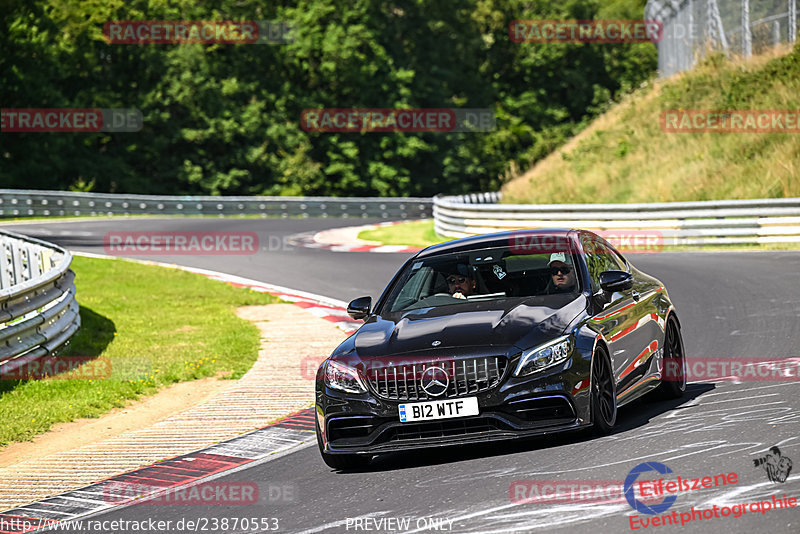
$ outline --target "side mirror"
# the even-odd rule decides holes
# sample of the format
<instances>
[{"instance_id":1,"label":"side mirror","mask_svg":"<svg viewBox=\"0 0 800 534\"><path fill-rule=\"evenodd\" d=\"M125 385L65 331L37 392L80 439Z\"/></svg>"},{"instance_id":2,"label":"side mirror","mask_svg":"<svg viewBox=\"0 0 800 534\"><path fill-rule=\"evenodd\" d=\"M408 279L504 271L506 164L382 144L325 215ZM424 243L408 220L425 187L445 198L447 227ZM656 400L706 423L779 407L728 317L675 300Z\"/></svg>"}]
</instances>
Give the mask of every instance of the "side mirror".
<instances>
[{"instance_id":1,"label":"side mirror","mask_svg":"<svg viewBox=\"0 0 800 534\"><path fill-rule=\"evenodd\" d=\"M370 314L372 301L371 296L365 296L354 299L347 305L347 312L352 318L357 320L366 318Z\"/></svg>"},{"instance_id":2,"label":"side mirror","mask_svg":"<svg viewBox=\"0 0 800 534\"><path fill-rule=\"evenodd\" d=\"M633 286L633 277L630 273L623 271L612 270L602 272L599 277L601 289L607 293L612 293L622 291L629 289Z\"/></svg>"}]
</instances>

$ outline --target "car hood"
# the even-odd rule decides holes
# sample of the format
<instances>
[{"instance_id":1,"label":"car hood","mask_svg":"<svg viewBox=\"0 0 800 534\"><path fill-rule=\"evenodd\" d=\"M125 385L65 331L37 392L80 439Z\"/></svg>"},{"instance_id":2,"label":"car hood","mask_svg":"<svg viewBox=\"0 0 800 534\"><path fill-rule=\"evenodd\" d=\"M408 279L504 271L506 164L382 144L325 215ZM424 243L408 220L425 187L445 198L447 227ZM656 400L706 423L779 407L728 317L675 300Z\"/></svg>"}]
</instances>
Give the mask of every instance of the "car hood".
<instances>
[{"instance_id":1,"label":"car hood","mask_svg":"<svg viewBox=\"0 0 800 534\"><path fill-rule=\"evenodd\" d=\"M510 350L531 348L561 335L572 320L586 308L586 299L583 295L568 294L467 303L412 310L408 312L378 316L361 327L354 337L354 344L359 357L393 356L423 351L430 353L437 351L452 353L462 349L491 346L496 353L504 353Z\"/></svg>"}]
</instances>

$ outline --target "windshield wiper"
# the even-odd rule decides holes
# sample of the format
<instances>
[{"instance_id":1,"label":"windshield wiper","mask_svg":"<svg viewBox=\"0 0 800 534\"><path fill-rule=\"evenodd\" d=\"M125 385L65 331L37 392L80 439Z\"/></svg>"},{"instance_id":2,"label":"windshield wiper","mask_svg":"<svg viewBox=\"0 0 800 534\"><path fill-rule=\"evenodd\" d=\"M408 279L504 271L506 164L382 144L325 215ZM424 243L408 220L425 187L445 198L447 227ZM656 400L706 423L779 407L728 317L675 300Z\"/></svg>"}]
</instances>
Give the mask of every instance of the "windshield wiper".
<instances>
[{"instance_id":1,"label":"windshield wiper","mask_svg":"<svg viewBox=\"0 0 800 534\"><path fill-rule=\"evenodd\" d=\"M474 295L466 296L467 300L478 300L494 298L501 297L506 297L506 292L497 292L499 293L485 294Z\"/></svg>"}]
</instances>

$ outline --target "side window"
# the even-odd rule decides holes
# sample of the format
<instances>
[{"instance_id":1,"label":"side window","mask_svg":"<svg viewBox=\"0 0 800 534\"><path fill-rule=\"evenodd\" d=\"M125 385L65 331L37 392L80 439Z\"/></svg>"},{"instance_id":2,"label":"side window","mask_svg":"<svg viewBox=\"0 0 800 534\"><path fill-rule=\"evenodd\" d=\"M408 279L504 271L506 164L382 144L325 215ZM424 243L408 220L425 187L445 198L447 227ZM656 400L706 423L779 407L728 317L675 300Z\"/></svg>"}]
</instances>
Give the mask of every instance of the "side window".
<instances>
[{"instance_id":1,"label":"side window","mask_svg":"<svg viewBox=\"0 0 800 534\"><path fill-rule=\"evenodd\" d=\"M586 236L582 236L581 241L590 277L592 294L600 290L599 280L599 276L602 271L602 261L596 247L597 243Z\"/></svg>"},{"instance_id":2,"label":"side window","mask_svg":"<svg viewBox=\"0 0 800 534\"><path fill-rule=\"evenodd\" d=\"M612 270L627 270L626 265L620 256L603 243L588 236L582 236L581 241L584 251L591 280L593 294L600 289L599 277L602 272Z\"/></svg>"},{"instance_id":3,"label":"side window","mask_svg":"<svg viewBox=\"0 0 800 534\"><path fill-rule=\"evenodd\" d=\"M612 249L609 249L609 254L612 261L618 266L617 270L627 271L627 263L625 259L617 252Z\"/></svg>"}]
</instances>

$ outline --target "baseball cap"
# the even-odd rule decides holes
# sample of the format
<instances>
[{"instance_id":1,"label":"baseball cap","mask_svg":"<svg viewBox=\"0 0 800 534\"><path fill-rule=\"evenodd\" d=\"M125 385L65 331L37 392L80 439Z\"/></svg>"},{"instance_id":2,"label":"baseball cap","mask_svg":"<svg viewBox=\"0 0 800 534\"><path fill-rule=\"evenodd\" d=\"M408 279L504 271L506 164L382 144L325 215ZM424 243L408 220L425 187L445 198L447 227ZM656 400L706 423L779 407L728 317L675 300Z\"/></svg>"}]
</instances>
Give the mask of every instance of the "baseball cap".
<instances>
[{"instance_id":1,"label":"baseball cap","mask_svg":"<svg viewBox=\"0 0 800 534\"><path fill-rule=\"evenodd\" d=\"M572 264L571 256L567 256L567 254L562 252L557 252L551 254L548 266L550 266L553 262L558 261L562 262L566 264Z\"/></svg>"}]
</instances>

